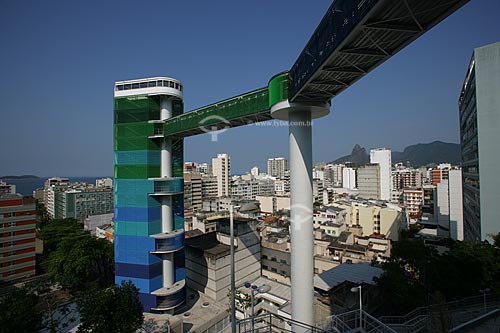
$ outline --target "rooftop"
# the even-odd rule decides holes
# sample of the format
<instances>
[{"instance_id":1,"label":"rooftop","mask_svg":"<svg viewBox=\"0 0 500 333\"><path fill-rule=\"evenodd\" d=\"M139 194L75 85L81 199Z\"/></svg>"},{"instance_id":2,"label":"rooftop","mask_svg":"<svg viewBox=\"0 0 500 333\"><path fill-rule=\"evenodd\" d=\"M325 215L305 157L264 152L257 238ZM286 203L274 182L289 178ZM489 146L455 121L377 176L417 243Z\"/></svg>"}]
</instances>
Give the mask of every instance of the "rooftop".
<instances>
[{"instance_id":1,"label":"rooftop","mask_svg":"<svg viewBox=\"0 0 500 333\"><path fill-rule=\"evenodd\" d=\"M314 288L327 291L340 284L346 281L358 284L364 283L369 284L374 284L373 278L380 276L383 272L382 268L375 267L368 263L357 263L355 264L345 263L337 266L314 277Z\"/></svg>"}]
</instances>

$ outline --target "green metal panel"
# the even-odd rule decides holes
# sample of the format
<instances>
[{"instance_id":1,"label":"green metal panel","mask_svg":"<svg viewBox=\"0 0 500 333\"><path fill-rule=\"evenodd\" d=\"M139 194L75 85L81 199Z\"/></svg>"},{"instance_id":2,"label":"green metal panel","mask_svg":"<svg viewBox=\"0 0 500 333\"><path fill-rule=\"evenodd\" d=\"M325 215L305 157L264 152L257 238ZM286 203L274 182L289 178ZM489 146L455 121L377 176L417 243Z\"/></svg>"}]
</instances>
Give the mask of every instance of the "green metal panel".
<instances>
[{"instance_id":1,"label":"green metal panel","mask_svg":"<svg viewBox=\"0 0 500 333\"><path fill-rule=\"evenodd\" d=\"M145 165L115 165L114 179L140 179L155 178L160 177L160 165L149 164Z\"/></svg>"},{"instance_id":2,"label":"green metal panel","mask_svg":"<svg viewBox=\"0 0 500 333\"><path fill-rule=\"evenodd\" d=\"M267 88L263 88L244 94L213 104L204 107L167 120L164 125L164 135L171 135L191 129L203 127L209 128L213 124L219 123L266 111L269 107L269 94Z\"/></svg>"},{"instance_id":3,"label":"green metal panel","mask_svg":"<svg viewBox=\"0 0 500 333\"><path fill-rule=\"evenodd\" d=\"M153 140L149 139L146 137L133 137L131 138L115 138L114 146L114 150L118 151L135 150L159 150L158 144Z\"/></svg>"},{"instance_id":4,"label":"green metal panel","mask_svg":"<svg viewBox=\"0 0 500 333\"><path fill-rule=\"evenodd\" d=\"M115 138L132 137L146 137L154 135L154 128L155 128L153 123L141 122L133 123L114 124L114 132Z\"/></svg>"},{"instance_id":5,"label":"green metal panel","mask_svg":"<svg viewBox=\"0 0 500 333\"><path fill-rule=\"evenodd\" d=\"M289 81L290 83L288 71L287 73L282 73L274 76L269 82L269 107L271 107L275 104L282 101L289 99Z\"/></svg>"},{"instance_id":6,"label":"green metal panel","mask_svg":"<svg viewBox=\"0 0 500 333\"><path fill-rule=\"evenodd\" d=\"M128 97L118 97L114 99L114 107L115 111L118 110L137 110L135 109L160 110L160 96L130 96Z\"/></svg>"}]
</instances>

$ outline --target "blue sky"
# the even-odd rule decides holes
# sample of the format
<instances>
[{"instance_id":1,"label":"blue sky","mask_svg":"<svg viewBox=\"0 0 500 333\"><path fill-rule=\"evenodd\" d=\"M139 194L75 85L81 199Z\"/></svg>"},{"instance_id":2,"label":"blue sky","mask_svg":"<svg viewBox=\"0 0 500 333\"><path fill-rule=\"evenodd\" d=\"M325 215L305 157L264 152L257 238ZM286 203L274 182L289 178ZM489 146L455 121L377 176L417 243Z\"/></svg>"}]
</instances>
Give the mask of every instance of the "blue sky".
<instances>
[{"instance_id":1,"label":"blue sky","mask_svg":"<svg viewBox=\"0 0 500 333\"><path fill-rule=\"evenodd\" d=\"M330 4L327 0L305 1L276 0L270 1L95 1L3 1L0 13L0 111L0 174L36 174L42 176L98 176L113 175L113 83L118 80L155 76L172 76L184 83L185 111L264 86L273 75L291 67ZM329 161L349 153L356 143L368 148L384 146L398 151L411 144L434 141L459 142L457 100L473 48L500 41L500 0L473 0L447 19L333 100L330 115L315 122L313 128L314 162ZM264 167L268 157L288 156L288 129L284 126L249 126L229 130L218 137L218 142L212 142L209 133L185 140L185 161L204 162L222 151L231 154L233 173L243 173L255 165Z\"/></svg>"}]
</instances>

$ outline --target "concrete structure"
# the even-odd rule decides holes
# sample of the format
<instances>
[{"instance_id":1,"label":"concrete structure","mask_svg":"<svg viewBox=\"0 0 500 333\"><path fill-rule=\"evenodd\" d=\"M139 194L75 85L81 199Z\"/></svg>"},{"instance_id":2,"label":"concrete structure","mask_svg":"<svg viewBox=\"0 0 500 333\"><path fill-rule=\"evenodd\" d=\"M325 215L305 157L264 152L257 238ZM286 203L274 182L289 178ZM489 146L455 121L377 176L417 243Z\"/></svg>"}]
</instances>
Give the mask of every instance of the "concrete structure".
<instances>
[{"instance_id":1,"label":"concrete structure","mask_svg":"<svg viewBox=\"0 0 500 333\"><path fill-rule=\"evenodd\" d=\"M17 282L35 274L35 248L36 224L35 199L28 197L23 197L18 194L5 193L0 195L0 282Z\"/></svg>"},{"instance_id":2,"label":"concrete structure","mask_svg":"<svg viewBox=\"0 0 500 333\"><path fill-rule=\"evenodd\" d=\"M392 178L393 190L402 190L406 188L410 188L421 187L423 183L423 176L420 170L409 168L398 168L392 171Z\"/></svg>"},{"instance_id":3,"label":"concrete structure","mask_svg":"<svg viewBox=\"0 0 500 333\"><path fill-rule=\"evenodd\" d=\"M432 185L436 186L439 183L443 180L449 179L448 178L449 171L451 168L451 164L445 163L441 164L440 164L435 168L433 168L429 170L429 177Z\"/></svg>"},{"instance_id":4,"label":"concrete structure","mask_svg":"<svg viewBox=\"0 0 500 333\"><path fill-rule=\"evenodd\" d=\"M256 200L260 202L261 212L269 214L273 214L279 211L286 210L290 210L290 196L256 196Z\"/></svg>"},{"instance_id":5,"label":"concrete structure","mask_svg":"<svg viewBox=\"0 0 500 333\"><path fill-rule=\"evenodd\" d=\"M500 53L500 42L474 49L459 100L460 126L463 176L464 228L464 239L476 242L489 239L489 235L500 232L500 211L497 206L500 201L500 177L498 177L498 165L500 165L500 156L498 146L500 139L499 125L500 121Z\"/></svg>"},{"instance_id":6,"label":"concrete structure","mask_svg":"<svg viewBox=\"0 0 500 333\"><path fill-rule=\"evenodd\" d=\"M361 167L357 169L357 185L359 197L367 199L381 199L381 187L380 168L380 164L368 164Z\"/></svg>"},{"instance_id":7,"label":"concrete structure","mask_svg":"<svg viewBox=\"0 0 500 333\"><path fill-rule=\"evenodd\" d=\"M218 154L218 156L212 159L212 170L213 176L215 176L217 180L217 194L219 197L223 196L227 196L231 195L231 179L230 162L230 158L228 154Z\"/></svg>"},{"instance_id":8,"label":"concrete structure","mask_svg":"<svg viewBox=\"0 0 500 333\"><path fill-rule=\"evenodd\" d=\"M424 202L424 192L421 188L415 187L413 188L405 188L403 191L403 203L409 218L412 219L417 219L421 216L422 210L422 206Z\"/></svg>"},{"instance_id":9,"label":"concrete structure","mask_svg":"<svg viewBox=\"0 0 500 333\"><path fill-rule=\"evenodd\" d=\"M211 164L205 163L198 163L196 167L196 173L205 174L203 175L208 175L212 174L212 168Z\"/></svg>"},{"instance_id":10,"label":"concrete structure","mask_svg":"<svg viewBox=\"0 0 500 333\"><path fill-rule=\"evenodd\" d=\"M99 226L108 224L112 224L114 220L114 213L107 213L109 214L92 215L87 217L84 221L84 230L88 230L93 235L97 234L96 233L96 228Z\"/></svg>"},{"instance_id":11,"label":"concrete structure","mask_svg":"<svg viewBox=\"0 0 500 333\"><path fill-rule=\"evenodd\" d=\"M285 172L289 170L288 160L286 158L282 157L275 157L277 158L272 158L268 159L267 164L267 174L271 176L275 177L279 179L284 179L285 177Z\"/></svg>"},{"instance_id":12,"label":"concrete structure","mask_svg":"<svg viewBox=\"0 0 500 333\"><path fill-rule=\"evenodd\" d=\"M8 184L0 179L0 195L5 194L16 194L16 186L12 184Z\"/></svg>"},{"instance_id":13,"label":"concrete structure","mask_svg":"<svg viewBox=\"0 0 500 333\"><path fill-rule=\"evenodd\" d=\"M218 194L217 179L216 177L209 175L202 175L201 182L202 200L206 200L208 199L217 197Z\"/></svg>"},{"instance_id":14,"label":"concrete structure","mask_svg":"<svg viewBox=\"0 0 500 333\"><path fill-rule=\"evenodd\" d=\"M114 95L115 117L114 133L115 165L115 280L117 284L130 280L139 288L139 297L146 312L171 312L185 303L184 234L183 201L183 139L162 136L162 123L168 119L183 113L182 95L182 86L178 80L166 77L153 78L116 82Z\"/></svg>"},{"instance_id":15,"label":"concrete structure","mask_svg":"<svg viewBox=\"0 0 500 333\"><path fill-rule=\"evenodd\" d=\"M257 177L259 174L259 168L256 166L255 166L251 168L251 174L253 177Z\"/></svg>"},{"instance_id":16,"label":"concrete structure","mask_svg":"<svg viewBox=\"0 0 500 333\"><path fill-rule=\"evenodd\" d=\"M186 173L183 175L184 181L184 210L190 209L196 211L202 210L202 178L200 174L192 174Z\"/></svg>"},{"instance_id":17,"label":"concrete structure","mask_svg":"<svg viewBox=\"0 0 500 333\"><path fill-rule=\"evenodd\" d=\"M380 234L391 240L395 241L399 240L400 231L406 228L406 218L402 211L402 209L397 206L367 201L346 199L341 199L332 203L332 206L345 209L346 213L346 222L348 226L358 226L362 228L361 235L364 236L369 236L373 234Z\"/></svg>"},{"instance_id":18,"label":"concrete structure","mask_svg":"<svg viewBox=\"0 0 500 333\"><path fill-rule=\"evenodd\" d=\"M113 212L114 203L113 194L113 188L107 187L89 187L81 188L77 186L75 189L67 188L61 188L53 192L54 194L54 214L52 217L57 219L72 218L82 222L88 217L92 215L108 214ZM52 188L52 190L57 189L57 186Z\"/></svg>"},{"instance_id":19,"label":"concrete structure","mask_svg":"<svg viewBox=\"0 0 500 333\"><path fill-rule=\"evenodd\" d=\"M463 210L463 203L462 180L462 170L458 169L454 169L449 171L449 186L448 190L449 194L449 222L450 238L457 240L464 240Z\"/></svg>"},{"instance_id":20,"label":"concrete structure","mask_svg":"<svg viewBox=\"0 0 500 333\"><path fill-rule=\"evenodd\" d=\"M230 265L229 218L221 218L216 221L218 231L186 239L186 283L191 288L202 292L207 296L219 302L229 303L228 290L230 286ZM260 261L261 257L260 240L253 221L249 219L235 217L234 222L235 248L235 285L241 285L245 282L253 280L259 277L261 268Z\"/></svg>"},{"instance_id":21,"label":"concrete structure","mask_svg":"<svg viewBox=\"0 0 500 333\"><path fill-rule=\"evenodd\" d=\"M113 186L113 180L110 178L103 178L99 179L96 179L96 183L95 186L98 187L103 187L112 188Z\"/></svg>"},{"instance_id":22,"label":"concrete structure","mask_svg":"<svg viewBox=\"0 0 500 333\"><path fill-rule=\"evenodd\" d=\"M344 167L343 170L342 183L342 187L347 189L352 190L356 189L356 171L354 168L348 167Z\"/></svg>"},{"instance_id":23,"label":"concrete structure","mask_svg":"<svg viewBox=\"0 0 500 333\"><path fill-rule=\"evenodd\" d=\"M152 122L145 126L149 138L154 136L162 141L162 155L169 157L171 152L168 147L177 144L182 152L183 137L224 128L245 125L250 121L255 122L265 121L273 118L289 120L291 187L291 214L292 248L294 255L292 259L292 319L313 326L312 256L312 179L310 173L312 165L311 120L326 115L329 111L330 100L354 83L464 4L466 0L450 1L426 1L418 5L426 10L414 11L407 3L388 1L364 1L357 3L350 1L335 1L328 10L314 33L290 70L277 75L270 80L268 87L259 89L200 108L188 114L160 118L161 122ZM144 95L153 95L159 93L158 85L182 91L182 84L168 78L155 80L137 80L121 82L116 87L115 97L125 96L130 89L144 89ZM156 146L147 140L134 141L154 150ZM151 121L154 117L139 120L134 115L128 122L138 122ZM155 173L154 168L140 168L146 173ZM299 332L306 331L294 325L293 330ZM165 213L169 205L162 200ZM115 129L116 137L123 133ZM140 133L124 130L131 135ZM402 22L400 18L408 18L408 22ZM120 142L125 146L132 141ZM161 166L169 168L169 163ZM401 23L406 27L401 29Z\"/></svg>"},{"instance_id":24,"label":"concrete structure","mask_svg":"<svg viewBox=\"0 0 500 333\"><path fill-rule=\"evenodd\" d=\"M378 148L376 149L370 149L370 163L374 163L379 164L380 168L380 199L385 200L391 200L392 181L391 179L392 169L391 154L391 150L384 148Z\"/></svg>"}]
</instances>

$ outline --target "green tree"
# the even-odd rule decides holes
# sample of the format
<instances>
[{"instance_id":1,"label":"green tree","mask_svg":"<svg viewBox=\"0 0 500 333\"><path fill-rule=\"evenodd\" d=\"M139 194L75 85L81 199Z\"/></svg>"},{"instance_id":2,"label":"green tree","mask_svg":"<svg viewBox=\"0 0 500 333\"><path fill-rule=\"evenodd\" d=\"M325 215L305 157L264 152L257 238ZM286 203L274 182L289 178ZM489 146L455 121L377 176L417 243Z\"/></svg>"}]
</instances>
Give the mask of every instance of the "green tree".
<instances>
[{"instance_id":1,"label":"green tree","mask_svg":"<svg viewBox=\"0 0 500 333\"><path fill-rule=\"evenodd\" d=\"M106 240L96 238L87 233L82 234L62 240L58 245L57 250L53 251L43 264L47 271L55 281L59 282L63 286L74 290L83 288L94 284L101 287L106 287L113 284L114 274L114 262L113 245Z\"/></svg>"},{"instance_id":2,"label":"green tree","mask_svg":"<svg viewBox=\"0 0 500 333\"><path fill-rule=\"evenodd\" d=\"M114 285L105 289L92 288L83 294L77 301L77 307L81 317L81 324L77 332L108 333L106 332L127 333L136 332L142 325L144 320L143 313L143 309L138 297L139 290L130 282L122 282L121 286Z\"/></svg>"},{"instance_id":3,"label":"green tree","mask_svg":"<svg viewBox=\"0 0 500 333\"><path fill-rule=\"evenodd\" d=\"M64 239L69 238L76 237L86 233L83 229L83 225L76 220L72 218L65 219L54 219L47 223L42 224L41 229L37 236L40 239L44 241L44 251L47 255L56 250L58 246Z\"/></svg>"},{"instance_id":4,"label":"green tree","mask_svg":"<svg viewBox=\"0 0 500 333\"><path fill-rule=\"evenodd\" d=\"M13 290L0 298L0 332L10 333L13 332L36 332L41 328L42 322L42 313L37 310L38 297L24 288Z\"/></svg>"}]
</instances>

